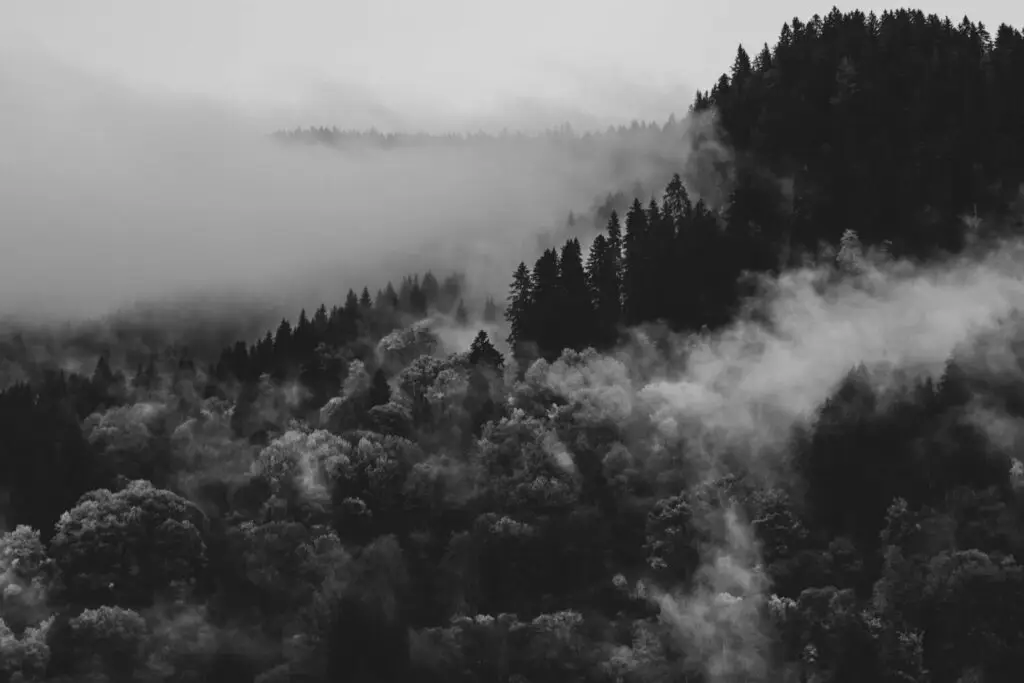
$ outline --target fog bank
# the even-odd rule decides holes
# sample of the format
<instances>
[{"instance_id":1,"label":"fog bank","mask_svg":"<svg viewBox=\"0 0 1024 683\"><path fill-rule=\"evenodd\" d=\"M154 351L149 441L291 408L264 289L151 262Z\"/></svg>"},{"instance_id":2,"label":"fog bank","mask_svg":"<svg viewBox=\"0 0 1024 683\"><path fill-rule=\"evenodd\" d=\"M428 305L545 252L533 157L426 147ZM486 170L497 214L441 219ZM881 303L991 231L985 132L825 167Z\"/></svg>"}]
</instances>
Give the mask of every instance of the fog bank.
<instances>
[{"instance_id":1,"label":"fog bank","mask_svg":"<svg viewBox=\"0 0 1024 683\"><path fill-rule=\"evenodd\" d=\"M180 295L242 295L273 304L298 299L311 306L319 296L338 303L348 287L380 286L410 270L466 270L471 284L502 295L516 261L534 257L537 233L563 222L569 211L589 208L597 196L642 182L656 186L687 165L688 145L681 139L677 149L660 149L654 144L527 145L477 149L404 149L347 154L316 147L284 147L269 139L271 112L239 111L203 100L145 94L64 66L35 53L21 51L0 62L0 149L0 219L6 247L0 252L0 313L44 319L95 316L136 301Z\"/></svg>"}]
</instances>

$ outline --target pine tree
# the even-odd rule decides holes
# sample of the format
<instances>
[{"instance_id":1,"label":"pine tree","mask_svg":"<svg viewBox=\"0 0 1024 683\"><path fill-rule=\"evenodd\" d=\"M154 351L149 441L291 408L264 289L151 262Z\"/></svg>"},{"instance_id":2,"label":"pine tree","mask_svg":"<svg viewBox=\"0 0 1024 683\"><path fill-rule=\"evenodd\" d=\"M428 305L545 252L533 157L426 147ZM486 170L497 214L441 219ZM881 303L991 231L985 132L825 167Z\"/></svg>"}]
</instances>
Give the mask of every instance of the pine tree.
<instances>
[{"instance_id":1,"label":"pine tree","mask_svg":"<svg viewBox=\"0 0 1024 683\"><path fill-rule=\"evenodd\" d=\"M275 334L274 343L275 354L279 357L285 357L291 353L293 332L290 322L286 319L282 319Z\"/></svg>"},{"instance_id":2,"label":"pine tree","mask_svg":"<svg viewBox=\"0 0 1024 683\"><path fill-rule=\"evenodd\" d=\"M673 289L676 269L674 258L674 249L676 241L676 221L667 193L663 202L666 210L659 210L653 200L647 214L650 228L650 251L646 273L649 308L647 315L656 319L666 319L671 315ZM681 197L674 197L672 202L682 202ZM684 209L679 208L681 221Z\"/></svg>"},{"instance_id":3,"label":"pine tree","mask_svg":"<svg viewBox=\"0 0 1024 683\"><path fill-rule=\"evenodd\" d=\"M737 53L731 71L731 80L734 86L741 89L746 83L752 72L751 61L748 54L741 44L737 51Z\"/></svg>"},{"instance_id":4,"label":"pine tree","mask_svg":"<svg viewBox=\"0 0 1024 683\"><path fill-rule=\"evenodd\" d=\"M329 325L329 317L326 305L322 303L315 312L312 323L313 327L314 338L318 340L322 339L326 333Z\"/></svg>"},{"instance_id":5,"label":"pine tree","mask_svg":"<svg viewBox=\"0 0 1024 683\"><path fill-rule=\"evenodd\" d=\"M442 284L437 309L444 314L450 313L457 303L462 294L463 286L463 279L461 275L457 274L453 274L445 278Z\"/></svg>"},{"instance_id":6,"label":"pine tree","mask_svg":"<svg viewBox=\"0 0 1024 683\"><path fill-rule=\"evenodd\" d=\"M561 348L570 348L580 350L593 343L597 325L586 275L582 261L581 247L578 239L573 238L567 241L563 247L559 261L560 307L562 313L560 320L559 341Z\"/></svg>"},{"instance_id":7,"label":"pine tree","mask_svg":"<svg viewBox=\"0 0 1024 683\"><path fill-rule=\"evenodd\" d=\"M306 354L313 350L313 335L312 324L309 319L304 308L302 308L293 334L294 344L294 351L301 360L300 362L304 362Z\"/></svg>"},{"instance_id":8,"label":"pine tree","mask_svg":"<svg viewBox=\"0 0 1024 683\"><path fill-rule=\"evenodd\" d=\"M605 346L614 342L616 335L616 329L621 319L621 285L618 268L618 260L604 235L598 235L592 245L587 261L587 278L595 315L595 345Z\"/></svg>"},{"instance_id":9,"label":"pine tree","mask_svg":"<svg viewBox=\"0 0 1024 683\"><path fill-rule=\"evenodd\" d=\"M412 279L408 276L404 276L397 293L397 302L396 309L409 312L411 308L411 295L413 284Z\"/></svg>"},{"instance_id":10,"label":"pine tree","mask_svg":"<svg viewBox=\"0 0 1024 683\"><path fill-rule=\"evenodd\" d=\"M440 294L440 285L433 273L428 271L424 276L421 284L421 288L425 299L427 308L436 307Z\"/></svg>"},{"instance_id":11,"label":"pine tree","mask_svg":"<svg viewBox=\"0 0 1024 683\"><path fill-rule=\"evenodd\" d=\"M344 309L353 319L359 313L359 299L353 290L349 288L344 305Z\"/></svg>"},{"instance_id":12,"label":"pine tree","mask_svg":"<svg viewBox=\"0 0 1024 683\"><path fill-rule=\"evenodd\" d=\"M426 315L427 309L427 299L421 287L418 283L414 283L410 291L409 302L410 311L413 315L422 317Z\"/></svg>"},{"instance_id":13,"label":"pine tree","mask_svg":"<svg viewBox=\"0 0 1024 683\"><path fill-rule=\"evenodd\" d=\"M100 355L92 375L92 381L95 386L106 388L114 382L114 374L110 366L108 353L104 353Z\"/></svg>"},{"instance_id":14,"label":"pine tree","mask_svg":"<svg viewBox=\"0 0 1024 683\"><path fill-rule=\"evenodd\" d=\"M626 217L626 232L624 240L623 270L622 270L625 319L627 324L634 325L645 321L647 313L650 308L648 301L648 254L649 242L647 218L639 199L635 199Z\"/></svg>"},{"instance_id":15,"label":"pine tree","mask_svg":"<svg viewBox=\"0 0 1024 683\"><path fill-rule=\"evenodd\" d=\"M532 317L533 307L533 287L531 274L524 262L520 262L515 272L508 299L508 305L505 311L505 319L509 323L510 331L507 342L514 352L518 352L522 344L532 340L534 329Z\"/></svg>"},{"instance_id":16,"label":"pine tree","mask_svg":"<svg viewBox=\"0 0 1024 683\"><path fill-rule=\"evenodd\" d=\"M456 309L455 318L457 325L464 326L468 324L468 312L461 298Z\"/></svg>"},{"instance_id":17,"label":"pine tree","mask_svg":"<svg viewBox=\"0 0 1024 683\"><path fill-rule=\"evenodd\" d=\"M561 352L562 314L562 294L558 253L553 249L547 249L536 262L532 274L532 284L533 300L530 314L532 323L536 325L533 336L543 356L549 358L555 357Z\"/></svg>"},{"instance_id":18,"label":"pine tree","mask_svg":"<svg viewBox=\"0 0 1024 683\"><path fill-rule=\"evenodd\" d=\"M292 328L288 320L282 319L275 334L274 341L274 367L271 374L277 379L284 378L293 360L294 341ZM236 376L245 377L250 373L242 371ZM244 366L245 362L239 358L238 363ZM238 357L242 355L239 349Z\"/></svg>"},{"instance_id":19,"label":"pine tree","mask_svg":"<svg viewBox=\"0 0 1024 683\"><path fill-rule=\"evenodd\" d=\"M754 61L754 70L762 74L772 68L773 62L771 51L767 43L766 42Z\"/></svg>"},{"instance_id":20,"label":"pine tree","mask_svg":"<svg viewBox=\"0 0 1024 683\"><path fill-rule=\"evenodd\" d=\"M401 297L395 290L391 282L389 281L386 286L383 293L383 303L386 310L398 311L401 306Z\"/></svg>"},{"instance_id":21,"label":"pine tree","mask_svg":"<svg viewBox=\"0 0 1024 683\"><path fill-rule=\"evenodd\" d=\"M486 323L496 323L498 316L498 308L496 303L492 297L487 297L485 304L483 315L483 321Z\"/></svg>"},{"instance_id":22,"label":"pine tree","mask_svg":"<svg viewBox=\"0 0 1024 683\"><path fill-rule=\"evenodd\" d=\"M360 310L364 313L369 312L372 308L372 300L368 288L364 287L360 296L359 303Z\"/></svg>"},{"instance_id":23,"label":"pine tree","mask_svg":"<svg viewBox=\"0 0 1024 683\"><path fill-rule=\"evenodd\" d=\"M614 259L617 270L621 270L623 254L623 243L622 230L619 217L616 211L613 210L610 215L606 229L608 235L607 240L608 244L608 248Z\"/></svg>"},{"instance_id":24,"label":"pine tree","mask_svg":"<svg viewBox=\"0 0 1024 683\"><path fill-rule=\"evenodd\" d=\"M469 361L474 365L484 364L496 368L500 368L503 364L503 359L501 355L490 341L489 337L485 331L479 331L471 345L470 350Z\"/></svg>"},{"instance_id":25,"label":"pine tree","mask_svg":"<svg viewBox=\"0 0 1024 683\"><path fill-rule=\"evenodd\" d=\"M272 333L268 330L260 341L257 346L257 354L253 364L258 373L268 372L272 369L274 362L274 338Z\"/></svg>"},{"instance_id":26,"label":"pine tree","mask_svg":"<svg viewBox=\"0 0 1024 683\"><path fill-rule=\"evenodd\" d=\"M669 218L673 226L677 230L682 226L684 221L692 214L693 208L689 195L680 176L677 172L672 178L666 189L663 203L662 214Z\"/></svg>"}]
</instances>

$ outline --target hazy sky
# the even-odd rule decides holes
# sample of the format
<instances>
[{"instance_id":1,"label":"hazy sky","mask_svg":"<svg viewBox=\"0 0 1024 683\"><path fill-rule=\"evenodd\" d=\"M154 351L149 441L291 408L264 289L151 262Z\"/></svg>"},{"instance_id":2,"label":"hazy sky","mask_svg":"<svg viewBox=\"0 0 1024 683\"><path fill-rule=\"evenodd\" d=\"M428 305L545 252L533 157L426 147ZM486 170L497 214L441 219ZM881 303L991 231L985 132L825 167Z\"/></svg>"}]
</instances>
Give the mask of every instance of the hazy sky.
<instances>
[{"instance_id":1,"label":"hazy sky","mask_svg":"<svg viewBox=\"0 0 1024 683\"><path fill-rule=\"evenodd\" d=\"M776 38L785 20L829 11L827 4L805 0L771 3L731 0L694 4L673 0L290 0L0 0L0 318L8 314L91 315L131 301L184 291L208 293L234 288L261 298L281 294L282 278L295 287L315 269L330 276L323 294L333 302L344 290L427 266L428 247L439 267L464 269L500 296L518 259L533 260L537 234L607 192L630 189L637 180L663 183L664 161L684 172L689 148L647 149L635 142L625 151L605 142L582 155L536 146L487 154L420 150L347 156L323 150L280 149L264 135L273 128L315 125L381 129L538 128L569 121L581 128L685 113L697 88L707 88L730 65L740 41L752 51ZM1000 21L1022 24L1020 11L992 0L972 3L971 17L995 27ZM965 7L933 2L922 9L959 18Z\"/></svg>"},{"instance_id":2,"label":"hazy sky","mask_svg":"<svg viewBox=\"0 0 1024 683\"><path fill-rule=\"evenodd\" d=\"M730 63L738 42L753 50L765 42L773 43L784 20L828 12L828 2L736 0L691 3L680 0L357 0L46 0L4 0L0 30L39 44L56 57L138 87L212 96L239 103L273 105L279 117L288 118L288 108L298 106L318 117L343 119L344 102L355 93L378 96L382 104L401 110L413 108L441 113L485 114L510 106L509 99L524 98L552 101L605 118L656 117L671 109L685 110L695 89L708 87ZM994 27L1001 21L1021 26L1024 13L1005 0L978 0L970 3L945 1L912 3L924 10L958 18L965 13ZM843 4L839 8L882 9L903 3Z\"/></svg>"}]
</instances>

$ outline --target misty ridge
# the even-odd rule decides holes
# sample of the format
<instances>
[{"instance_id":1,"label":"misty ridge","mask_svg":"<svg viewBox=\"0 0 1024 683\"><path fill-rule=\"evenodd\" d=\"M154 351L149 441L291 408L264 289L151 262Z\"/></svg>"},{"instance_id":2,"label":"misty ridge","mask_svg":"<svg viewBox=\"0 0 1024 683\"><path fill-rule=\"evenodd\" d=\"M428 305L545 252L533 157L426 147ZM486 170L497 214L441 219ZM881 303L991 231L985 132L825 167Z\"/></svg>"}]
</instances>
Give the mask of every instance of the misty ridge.
<instances>
[{"instance_id":1,"label":"misty ridge","mask_svg":"<svg viewBox=\"0 0 1024 683\"><path fill-rule=\"evenodd\" d=\"M18 105L0 110L0 134L15 154L3 163L3 224L25 227L1 258L0 310L13 312L0 343L0 680L283 681L907 682L1012 681L1024 662L1019 616L1024 607L1024 269L1024 97L1024 38L1019 31L905 11L832 13L785 23L777 43L751 56L740 46L731 69L678 119L579 135L564 127L542 134L359 133L318 126L272 135L266 122L193 103L158 101L64 71L5 71L0 86Z\"/></svg>"},{"instance_id":2,"label":"misty ridge","mask_svg":"<svg viewBox=\"0 0 1024 683\"><path fill-rule=\"evenodd\" d=\"M13 103L0 114L5 155L3 170L3 220L12 241L4 251L2 305L6 316L56 318L103 315L126 305L177 296L217 295L258 299L267 307L310 305L356 286L384 287L387 273L461 269L481 295L503 295L506 271L533 250L537 235L562 227L569 212L587 212L607 194L642 187L651 193L702 151L699 131L678 123L661 135L635 134L630 141L593 137L569 148L544 144L460 149L408 147L382 155L368 148L356 157L333 155L321 149L283 149L268 139L265 118L200 101L139 93L30 55L25 59L6 61L0 80L4 101ZM45 260L54 266L45 297L39 292L31 265Z\"/></svg>"}]
</instances>

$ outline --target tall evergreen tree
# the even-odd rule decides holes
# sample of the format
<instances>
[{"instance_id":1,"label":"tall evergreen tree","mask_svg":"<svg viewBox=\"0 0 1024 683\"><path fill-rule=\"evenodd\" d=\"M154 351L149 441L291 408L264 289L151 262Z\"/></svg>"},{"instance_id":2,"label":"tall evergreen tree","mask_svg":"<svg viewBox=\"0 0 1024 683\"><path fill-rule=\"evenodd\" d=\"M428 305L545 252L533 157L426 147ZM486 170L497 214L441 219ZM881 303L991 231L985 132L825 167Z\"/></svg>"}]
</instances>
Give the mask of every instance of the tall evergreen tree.
<instances>
[{"instance_id":1,"label":"tall evergreen tree","mask_svg":"<svg viewBox=\"0 0 1024 683\"><path fill-rule=\"evenodd\" d=\"M509 325L510 331L507 342L517 356L523 344L533 340L535 327L532 316L533 310L533 285L531 273L525 264L521 261L515 272L508 299L508 304L505 311L505 318Z\"/></svg>"},{"instance_id":2,"label":"tall evergreen tree","mask_svg":"<svg viewBox=\"0 0 1024 683\"><path fill-rule=\"evenodd\" d=\"M571 348L579 351L593 342L597 327L593 305L582 260L581 247L578 239L574 238L567 241L563 247L559 261L559 280L561 292L560 344L562 348Z\"/></svg>"},{"instance_id":3,"label":"tall evergreen tree","mask_svg":"<svg viewBox=\"0 0 1024 683\"><path fill-rule=\"evenodd\" d=\"M692 213L693 209L692 202L680 176L677 172L673 176L666 189L663 201L662 214L670 220L674 230L679 230Z\"/></svg>"},{"instance_id":4,"label":"tall evergreen tree","mask_svg":"<svg viewBox=\"0 0 1024 683\"><path fill-rule=\"evenodd\" d=\"M558 253L553 249L547 249L536 262L531 276L533 298L531 310L532 323L536 325L533 336L542 355L547 358L557 357L563 347L561 343L562 325L562 290L560 280L560 267Z\"/></svg>"},{"instance_id":5,"label":"tall evergreen tree","mask_svg":"<svg viewBox=\"0 0 1024 683\"><path fill-rule=\"evenodd\" d=\"M492 297L487 297L484 308L483 317L483 321L486 323L495 323L498 318L498 306Z\"/></svg>"},{"instance_id":6,"label":"tall evergreen tree","mask_svg":"<svg viewBox=\"0 0 1024 683\"><path fill-rule=\"evenodd\" d=\"M645 321L650 308L648 285L649 265L649 239L647 217L638 197L631 206L626 218L626 233L624 239L623 269L622 269L625 321L631 325Z\"/></svg>"},{"instance_id":7,"label":"tall evergreen tree","mask_svg":"<svg viewBox=\"0 0 1024 683\"><path fill-rule=\"evenodd\" d=\"M359 299L353 290L349 288L344 305L345 312L349 314L350 317L354 318L358 315L359 309Z\"/></svg>"},{"instance_id":8,"label":"tall evergreen tree","mask_svg":"<svg viewBox=\"0 0 1024 683\"><path fill-rule=\"evenodd\" d=\"M598 235L593 242L588 258L587 267L587 276L595 317L595 344L602 346L608 345L614 342L617 334L616 330L621 320L621 285L618 267L618 260L604 235Z\"/></svg>"},{"instance_id":9,"label":"tall evergreen tree","mask_svg":"<svg viewBox=\"0 0 1024 683\"><path fill-rule=\"evenodd\" d=\"M499 368L503 365L503 360L501 355L490 341L489 337L485 331L481 329L476 336L470 347L469 362L475 365L483 364L488 365L494 368Z\"/></svg>"},{"instance_id":10,"label":"tall evergreen tree","mask_svg":"<svg viewBox=\"0 0 1024 683\"><path fill-rule=\"evenodd\" d=\"M606 227L608 248L615 261L617 271L622 269L623 249L623 243L622 230L619 217L617 212L613 210L611 213Z\"/></svg>"},{"instance_id":11,"label":"tall evergreen tree","mask_svg":"<svg viewBox=\"0 0 1024 683\"><path fill-rule=\"evenodd\" d=\"M410 312L414 315L420 317L425 316L427 312L427 298L421 287L418 283L414 283L410 291L409 300Z\"/></svg>"},{"instance_id":12,"label":"tall evergreen tree","mask_svg":"<svg viewBox=\"0 0 1024 683\"><path fill-rule=\"evenodd\" d=\"M440 293L440 284L432 272L428 271L424 276L421 285L424 295L426 298L428 307L435 307L437 303Z\"/></svg>"}]
</instances>

